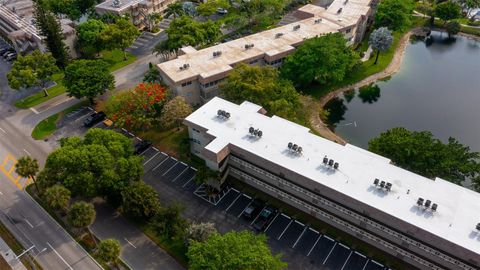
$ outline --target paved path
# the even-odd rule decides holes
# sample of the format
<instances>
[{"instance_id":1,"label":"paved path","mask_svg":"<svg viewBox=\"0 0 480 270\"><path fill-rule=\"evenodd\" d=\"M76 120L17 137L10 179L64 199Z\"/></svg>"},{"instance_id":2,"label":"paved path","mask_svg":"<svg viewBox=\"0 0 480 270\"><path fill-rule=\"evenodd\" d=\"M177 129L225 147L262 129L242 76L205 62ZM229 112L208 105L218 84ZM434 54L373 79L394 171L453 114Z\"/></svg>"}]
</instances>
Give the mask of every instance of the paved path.
<instances>
[{"instance_id":1,"label":"paved path","mask_svg":"<svg viewBox=\"0 0 480 270\"><path fill-rule=\"evenodd\" d=\"M346 86L331 92L321 98L321 100L317 102L310 100L307 102L313 102L317 103L309 106L316 106L317 109L324 108L329 101L346 91L359 88L370 84L383 78L385 78L394 74L400 69L405 51L406 48L409 43L410 37L415 29L412 29L401 38L400 42L391 62L383 71L374 74L354 84ZM347 142L342 138L329 129L327 125L322 120L319 114L319 110L315 110L309 117L310 126L323 137L341 144L346 144Z\"/></svg>"}]
</instances>

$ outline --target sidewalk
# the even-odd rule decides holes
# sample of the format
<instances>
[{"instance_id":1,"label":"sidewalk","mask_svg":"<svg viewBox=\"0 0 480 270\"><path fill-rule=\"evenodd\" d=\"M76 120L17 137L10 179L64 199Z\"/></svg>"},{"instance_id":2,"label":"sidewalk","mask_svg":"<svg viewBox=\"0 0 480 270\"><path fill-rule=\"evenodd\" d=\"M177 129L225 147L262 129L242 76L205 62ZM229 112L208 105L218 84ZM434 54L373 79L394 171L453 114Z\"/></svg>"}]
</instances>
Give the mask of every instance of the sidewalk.
<instances>
[{"instance_id":1,"label":"sidewalk","mask_svg":"<svg viewBox=\"0 0 480 270\"><path fill-rule=\"evenodd\" d=\"M92 232L100 239L113 238L117 239L120 243L122 247L121 259L133 270L164 270L183 270L184 268L172 257L169 254L159 247L145 235L136 226L132 224L123 217L119 215L106 203L95 203L95 207L97 212L97 216L95 221L91 228Z\"/></svg>"},{"instance_id":2,"label":"sidewalk","mask_svg":"<svg viewBox=\"0 0 480 270\"><path fill-rule=\"evenodd\" d=\"M0 269L25 270L26 270L25 266L17 259L15 254L5 242L1 237L0 240Z\"/></svg>"}]
</instances>

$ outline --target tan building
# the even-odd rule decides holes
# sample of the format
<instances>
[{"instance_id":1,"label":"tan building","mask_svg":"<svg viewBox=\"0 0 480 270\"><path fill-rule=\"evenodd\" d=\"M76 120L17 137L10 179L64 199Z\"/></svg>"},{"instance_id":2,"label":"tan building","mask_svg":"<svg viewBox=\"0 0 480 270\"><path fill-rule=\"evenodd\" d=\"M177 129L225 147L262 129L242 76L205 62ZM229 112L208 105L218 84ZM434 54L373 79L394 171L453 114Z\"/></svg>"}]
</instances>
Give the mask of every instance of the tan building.
<instances>
[{"instance_id":1,"label":"tan building","mask_svg":"<svg viewBox=\"0 0 480 270\"><path fill-rule=\"evenodd\" d=\"M224 178L229 175L294 207L420 269L437 270L441 269L468 270L480 269L480 194L442 179L429 179L392 165L388 159L349 144L340 145L312 134L307 128L276 116L270 117L263 115L264 110L258 105L248 102L238 105L215 97L186 118L184 122L188 127L192 153L203 159L210 168L220 171Z\"/></svg>"},{"instance_id":2,"label":"tan building","mask_svg":"<svg viewBox=\"0 0 480 270\"><path fill-rule=\"evenodd\" d=\"M375 0L335 0L326 8L309 4L299 9L296 14L301 20L293 23L200 50L190 47L181 48L178 58L158 65L163 81L170 86L174 93L184 97L192 104L199 104L204 103L218 94L218 85L234 67L238 63L248 63L254 65L280 66L285 57L292 53L305 40L328 33L338 32L343 33L348 44L353 44L361 40L364 34L366 26L372 12L372 5Z\"/></svg>"},{"instance_id":3,"label":"tan building","mask_svg":"<svg viewBox=\"0 0 480 270\"><path fill-rule=\"evenodd\" d=\"M127 14L131 16L133 24L142 29L146 27L148 23L146 20L146 15L153 13L163 13L166 7L177 0L106 0L105 2L98 4L95 8L96 12L100 14L110 13L118 15L125 15Z\"/></svg>"},{"instance_id":4,"label":"tan building","mask_svg":"<svg viewBox=\"0 0 480 270\"><path fill-rule=\"evenodd\" d=\"M17 52L28 52L37 49L45 53L46 49L43 41L43 37L39 35L38 31L33 24L33 4L32 0L6 0L0 3L0 34L13 45ZM76 35L73 22L67 19L62 19L60 21L65 39L64 41L69 48L70 56L74 58L77 56L74 46Z\"/></svg>"}]
</instances>

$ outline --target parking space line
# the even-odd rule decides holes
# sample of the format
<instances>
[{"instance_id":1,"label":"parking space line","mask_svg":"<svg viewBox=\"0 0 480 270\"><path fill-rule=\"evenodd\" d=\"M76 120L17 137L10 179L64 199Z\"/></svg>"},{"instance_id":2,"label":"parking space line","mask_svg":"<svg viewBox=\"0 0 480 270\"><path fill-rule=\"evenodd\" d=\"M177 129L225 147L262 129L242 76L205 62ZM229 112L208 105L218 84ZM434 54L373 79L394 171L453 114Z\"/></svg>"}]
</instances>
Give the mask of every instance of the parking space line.
<instances>
[{"instance_id":1,"label":"parking space line","mask_svg":"<svg viewBox=\"0 0 480 270\"><path fill-rule=\"evenodd\" d=\"M251 200L245 207L237 217L238 218L242 215L247 208L253 203L253 200ZM251 199L251 197L247 195L244 194L244 196L249 197L247 198Z\"/></svg>"},{"instance_id":2,"label":"parking space line","mask_svg":"<svg viewBox=\"0 0 480 270\"><path fill-rule=\"evenodd\" d=\"M309 229L314 232L318 234L320 233L316 230L310 227Z\"/></svg>"},{"instance_id":3,"label":"parking space line","mask_svg":"<svg viewBox=\"0 0 480 270\"><path fill-rule=\"evenodd\" d=\"M198 170L196 168L192 167L189 168L193 169L196 173Z\"/></svg>"},{"instance_id":4,"label":"parking space line","mask_svg":"<svg viewBox=\"0 0 480 270\"><path fill-rule=\"evenodd\" d=\"M323 266L333 251L337 244L337 242L335 242L334 246L333 246L325 259L322 264Z\"/></svg>"},{"instance_id":5,"label":"parking space line","mask_svg":"<svg viewBox=\"0 0 480 270\"><path fill-rule=\"evenodd\" d=\"M319 241L322 236L323 235L319 235L317 239L314 244L310 250L307 254L307 258L309 256Z\"/></svg>"},{"instance_id":6,"label":"parking space line","mask_svg":"<svg viewBox=\"0 0 480 270\"><path fill-rule=\"evenodd\" d=\"M266 231L270 228L271 224L273 224L276 219L280 214L281 213L277 213L277 215L272 219L267 227L264 231L264 232L268 232Z\"/></svg>"},{"instance_id":7,"label":"parking space line","mask_svg":"<svg viewBox=\"0 0 480 270\"><path fill-rule=\"evenodd\" d=\"M145 162L142 164L145 165L149 162L160 153L158 151L157 153Z\"/></svg>"},{"instance_id":8,"label":"parking space line","mask_svg":"<svg viewBox=\"0 0 480 270\"><path fill-rule=\"evenodd\" d=\"M154 170L156 169L163 163L167 160L169 159L167 155L167 158L166 158L158 164L152 169L152 171L156 171Z\"/></svg>"},{"instance_id":9,"label":"parking space line","mask_svg":"<svg viewBox=\"0 0 480 270\"><path fill-rule=\"evenodd\" d=\"M294 220L290 220L290 221L283 231L277 239L278 240L280 240L282 236L283 236L286 231L290 226L293 221Z\"/></svg>"},{"instance_id":10,"label":"parking space line","mask_svg":"<svg viewBox=\"0 0 480 270\"><path fill-rule=\"evenodd\" d=\"M189 166L185 163L181 161L180 162L180 163L188 167Z\"/></svg>"},{"instance_id":11,"label":"parking space line","mask_svg":"<svg viewBox=\"0 0 480 270\"><path fill-rule=\"evenodd\" d=\"M128 136L129 135L132 137L136 136L133 134L134 133L128 132Z\"/></svg>"},{"instance_id":12,"label":"parking space line","mask_svg":"<svg viewBox=\"0 0 480 270\"><path fill-rule=\"evenodd\" d=\"M240 198L241 195L242 197L242 193L239 193L239 194L234 200L227 208L225 211L226 212L230 209L233 204Z\"/></svg>"},{"instance_id":13,"label":"parking space line","mask_svg":"<svg viewBox=\"0 0 480 270\"><path fill-rule=\"evenodd\" d=\"M1 128L0 127L0 131L1 131L6 134L7 134L5 130Z\"/></svg>"},{"instance_id":14,"label":"parking space line","mask_svg":"<svg viewBox=\"0 0 480 270\"><path fill-rule=\"evenodd\" d=\"M178 164L178 161L172 165L166 172L161 175L164 176L174 167Z\"/></svg>"},{"instance_id":15,"label":"parking space line","mask_svg":"<svg viewBox=\"0 0 480 270\"><path fill-rule=\"evenodd\" d=\"M305 225L297 220L295 220L296 223L300 225L305 227Z\"/></svg>"},{"instance_id":16,"label":"parking space line","mask_svg":"<svg viewBox=\"0 0 480 270\"><path fill-rule=\"evenodd\" d=\"M176 161L179 161L175 158L173 157L169 157L172 159Z\"/></svg>"},{"instance_id":17,"label":"parking space line","mask_svg":"<svg viewBox=\"0 0 480 270\"><path fill-rule=\"evenodd\" d=\"M195 175L193 176L192 176L190 180L188 180L183 186L182 184L182 188L183 188L194 179Z\"/></svg>"},{"instance_id":18,"label":"parking space line","mask_svg":"<svg viewBox=\"0 0 480 270\"><path fill-rule=\"evenodd\" d=\"M73 269L59 253L53 248L49 242L46 242L47 244L54 252L62 261L63 262L68 266L68 269L73 270Z\"/></svg>"},{"instance_id":19,"label":"parking space line","mask_svg":"<svg viewBox=\"0 0 480 270\"><path fill-rule=\"evenodd\" d=\"M351 249L349 247L344 245L345 244L339 243L339 245L347 249Z\"/></svg>"},{"instance_id":20,"label":"parking space line","mask_svg":"<svg viewBox=\"0 0 480 270\"><path fill-rule=\"evenodd\" d=\"M335 240L325 235L323 236L331 241L335 241Z\"/></svg>"},{"instance_id":21,"label":"parking space line","mask_svg":"<svg viewBox=\"0 0 480 270\"><path fill-rule=\"evenodd\" d=\"M76 122L83 119L84 118L88 117L89 116L89 112L86 113L86 114L74 120L74 122Z\"/></svg>"},{"instance_id":22,"label":"parking space line","mask_svg":"<svg viewBox=\"0 0 480 270\"><path fill-rule=\"evenodd\" d=\"M253 224L257 219L259 216L261 212L262 214L263 210L268 206L265 205L262 209L257 215L254 220L250 223L250 225L254 225Z\"/></svg>"},{"instance_id":23,"label":"parking space line","mask_svg":"<svg viewBox=\"0 0 480 270\"><path fill-rule=\"evenodd\" d=\"M342 267L341 270L343 270L347 263L349 259L353 253L352 250L349 255L345 261L345 262Z\"/></svg>"},{"instance_id":24,"label":"parking space line","mask_svg":"<svg viewBox=\"0 0 480 270\"><path fill-rule=\"evenodd\" d=\"M365 269L368 264L369 260L367 259L362 269L362 270L366 270Z\"/></svg>"},{"instance_id":25,"label":"parking space line","mask_svg":"<svg viewBox=\"0 0 480 270\"><path fill-rule=\"evenodd\" d=\"M142 141L144 141L142 139L137 136L135 138L141 142Z\"/></svg>"},{"instance_id":26,"label":"parking space line","mask_svg":"<svg viewBox=\"0 0 480 270\"><path fill-rule=\"evenodd\" d=\"M281 214L281 215L289 219L292 219L290 217L282 213Z\"/></svg>"},{"instance_id":27,"label":"parking space line","mask_svg":"<svg viewBox=\"0 0 480 270\"><path fill-rule=\"evenodd\" d=\"M186 171L188 170L188 165L184 170L177 175L172 181L173 182L175 182L179 177L181 175ZM182 162L181 163L185 165L187 165Z\"/></svg>"},{"instance_id":28,"label":"parking space line","mask_svg":"<svg viewBox=\"0 0 480 270\"><path fill-rule=\"evenodd\" d=\"M152 147L155 151L159 152L159 151L156 147Z\"/></svg>"},{"instance_id":29,"label":"parking space line","mask_svg":"<svg viewBox=\"0 0 480 270\"><path fill-rule=\"evenodd\" d=\"M292 248L295 248L297 244L301 238L308 228L309 227L304 226L304 229L293 245ZM300 223L296 221L297 223L302 224Z\"/></svg>"}]
</instances>

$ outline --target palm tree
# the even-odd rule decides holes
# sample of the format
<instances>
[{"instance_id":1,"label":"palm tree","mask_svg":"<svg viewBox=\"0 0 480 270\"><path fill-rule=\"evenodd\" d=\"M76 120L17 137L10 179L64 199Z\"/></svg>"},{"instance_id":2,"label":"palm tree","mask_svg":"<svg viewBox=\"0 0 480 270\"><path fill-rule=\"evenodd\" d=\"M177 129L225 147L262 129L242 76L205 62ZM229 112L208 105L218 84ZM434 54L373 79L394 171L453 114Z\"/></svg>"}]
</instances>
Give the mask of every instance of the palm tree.
<instances>
[{"instance_id":1,"label":"palm tree","mask_svg":"<svg viewBox=\"0 0 480 270\"><path fill-rule=\"evenodd\" d=\"M90 236L92 240L96 243L95 239L90 231L89 226L92 225L95 220L96 216L96 212L94 207L92 204L82 201L80 201L73 204L67 214L67 220L70 225L76 228L81 229L85 229Z\"/></svg>"},{"instance_id":2,"label":"palm tree","mask_svg":"<svg viewBox=\"0 0 480 270\"><path fill-rule=\"evenodd\" d=\"M40 193L40 191L36 182L36 178L35 177L36 175L39 171L39 165L37 160L32 158L29 156L24 156L19 159L15 165L15 170L18 175L26 178L30 177L35 185L36 188L38 193Z\"/></svg>"},{"instance_id":3,"label":"palm tree","mask_svg":"<svg viewBox=\"0 0 480 270\"><path fill-rule=\"evenodd\" d=\"M168 6L165 10L164 12L165 16L165 18L167 18L173 15L174 20L177 16L181 16L186 14L183 8L183 7L182 3L178 2L177 2L169 5Z\"/></svg>"}]
</instances>

